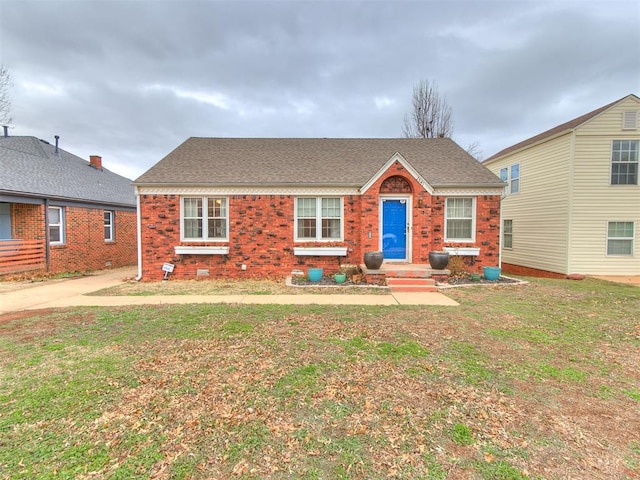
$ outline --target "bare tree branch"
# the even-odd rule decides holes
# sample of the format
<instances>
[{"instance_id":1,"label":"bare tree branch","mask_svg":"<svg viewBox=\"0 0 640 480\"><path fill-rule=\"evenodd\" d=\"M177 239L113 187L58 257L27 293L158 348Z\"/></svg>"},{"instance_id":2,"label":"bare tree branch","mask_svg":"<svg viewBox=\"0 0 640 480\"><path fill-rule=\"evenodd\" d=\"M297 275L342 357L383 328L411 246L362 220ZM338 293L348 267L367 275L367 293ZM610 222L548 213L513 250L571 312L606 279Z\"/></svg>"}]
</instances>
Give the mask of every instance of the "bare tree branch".
<instances>
[{"instance_id":1,"label":"bare tree branch","mask_svg":"<svg viewBox=\"0 0 640 480\"><path fill-rule=\"evenodd\" d=\"M427 80L421 80L418 84L414 86L412 103L413 109L410 114L406 114L404 118L403 135L408 138L426 138L451 137L453 133L453 115L451 107L447 103L446 98L440 95L436 84Z\"/></svg>"},{"instance_id":2,"label":"bare tree branch","mask_svg":"<svg viewBox=\"0 0 640 480\"><path fill-rule=\"evenodd\" d=\"M6 125L12 122L11 113L11 104L9 91L12 84L12 79L8 70L4 66L0 65L0 125Z\"/></svg>"},{"instance_id":3,"label":"bare tree branch","mask_svg":"<svg viewBox=\"0 0 640 480\"><path fill-rule=\"evenodd\" d=\"M479 161L481 161L484 159L484 155L479 143L479 142L475 141L468 145L468 146L466 150L468 154L472 156L474 158Z\"/></svg>"}]
</instances>

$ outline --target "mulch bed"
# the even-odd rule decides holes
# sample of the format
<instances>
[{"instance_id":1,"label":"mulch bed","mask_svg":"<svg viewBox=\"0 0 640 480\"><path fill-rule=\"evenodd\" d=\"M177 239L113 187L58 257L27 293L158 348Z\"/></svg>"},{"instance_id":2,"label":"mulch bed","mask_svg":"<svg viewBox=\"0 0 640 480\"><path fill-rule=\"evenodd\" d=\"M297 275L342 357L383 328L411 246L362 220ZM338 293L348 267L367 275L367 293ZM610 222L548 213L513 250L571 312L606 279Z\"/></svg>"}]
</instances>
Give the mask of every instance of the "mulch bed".
<instances>
[{"instance_id":1,"label":"mulch bed","mask_svg":"<svg viewBox=\"0 0 640 480\"><path fill-rule=\"evenodd\" d=\"M457 277L449 277L448 282L439 284L440 287L454 286L493 285L513 284L526 283L520 280L508 277L501 276L498 280L487 280L482 277L479 280L473 281L470 276L461 276ZM298 286L321 287L351 287L355 286L368 287L377 287L379 286L366 284L362 282L358 283L348 280L341 284L336 283L332 276L323 276L321 280L317 282L312 282L305 276L296 276L291 278L291 286Z\"/></svg>"}]
</instances>

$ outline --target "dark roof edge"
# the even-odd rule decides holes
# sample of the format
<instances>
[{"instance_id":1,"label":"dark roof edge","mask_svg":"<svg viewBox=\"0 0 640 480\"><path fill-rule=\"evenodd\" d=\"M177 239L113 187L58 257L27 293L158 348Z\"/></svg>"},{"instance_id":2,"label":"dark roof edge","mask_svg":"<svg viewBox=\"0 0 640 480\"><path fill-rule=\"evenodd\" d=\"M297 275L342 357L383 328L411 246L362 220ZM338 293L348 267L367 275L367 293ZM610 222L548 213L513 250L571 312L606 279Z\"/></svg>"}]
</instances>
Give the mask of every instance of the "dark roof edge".
<instances>
[{"instance_id":1,"label":"dark roof edge","mask_svg":"<svg viewBox=\"0 0 640 480\"><path fill-rule=\"evenodd\" d=\"M183 188L187 187L206 188L236 188L240 187L255 188L263 187L268 188L280 188L284 187L293 188L299 187L304 188L355 188L359 189L363 185L351 184L324 184L302 183L286 183L268 184L264 183L260 184L245 183L223 184L201 183L182 183L134 182L133 185L137 187L142 187ZM430 184L435 188L495 188L502 187L507 184L501 182L493 183L460 183Z\"/></svg>"},{"instance_id":2,"label":"dark roof edge","mask_svg":"<svg viewBox=\"0 0 640 480\"><path fill-rule=\"evenodd\" d=\"M332 188L360 188L362 185L351 183L334 183L330 184L326 183L248 183L227 183L223 184L207 183L181 183L169 182L165 183L159 182L142 182L134 181L133 185L137 187L174 187L178 188L191 187L197 187L201 188L205 187L214 188L232 188L245 187L249 188L264 187L273 188L286 187L323 188L327 187Z\"/></svg>"},{"instance_id":3,"label":"dark roof edge","mask_svg":"<svg viewBox=\"0 0 640 480\"><path fill-rule=\"evenodd\" d=\"M608 104L547 130L508 147L500 151L486 159L481 163L485 165L507 155L515 152L542 141L554 138L570 131L578 127L607 110L615 105L628 98L633 97L640 102L640 98L633 94L629 94Z\"/></svg>"},{"instance_id":4,"label":"dark roof edge","mask_svg":"<svg viewBox=\"0 0 640 480\"><path fill-rule=\"evenodd\" d=\"M0 190L0 195L5 195L8 197L31 199L47 200L57 202L66 202L76 204L92 205L106 207L117 207L132 208L136 209L137 207L136 203L131 203L109 202L97 200L70 197L54 196L24 192L20 192L7 190Z\"/></svg>"}]
</instances>

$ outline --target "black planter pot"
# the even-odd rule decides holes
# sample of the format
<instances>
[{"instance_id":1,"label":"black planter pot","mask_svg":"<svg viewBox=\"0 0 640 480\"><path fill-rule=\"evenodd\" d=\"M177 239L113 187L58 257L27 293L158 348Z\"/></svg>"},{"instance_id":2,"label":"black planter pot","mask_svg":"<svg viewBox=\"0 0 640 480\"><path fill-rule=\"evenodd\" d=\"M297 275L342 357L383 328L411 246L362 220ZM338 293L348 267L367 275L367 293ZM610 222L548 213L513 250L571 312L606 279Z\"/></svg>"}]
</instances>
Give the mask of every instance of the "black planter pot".
<instances>
[{"instance_id":1,"label":"black planter pot","mask_svg":"<svg viewBox=\"0 0 640 480\"><path fill-rule=\"evenodd\" d=\"M379 270L383 262L383 253L380 251L372 251L370 252L365 252L364 257L364 261L366 268L372 270Z\"/></svg>"},{"instance_id":2,"label":"black planter pot","mask_svg":"<svg viewBox=\"0 0 640 480\"><path fill-rule=\"evenodd\" d=\"M433 251L429 253L429 263L432 269L439 270L443 270L447 267L449 259L449 252L444 252Z\"/></svg>"}]
</instances>

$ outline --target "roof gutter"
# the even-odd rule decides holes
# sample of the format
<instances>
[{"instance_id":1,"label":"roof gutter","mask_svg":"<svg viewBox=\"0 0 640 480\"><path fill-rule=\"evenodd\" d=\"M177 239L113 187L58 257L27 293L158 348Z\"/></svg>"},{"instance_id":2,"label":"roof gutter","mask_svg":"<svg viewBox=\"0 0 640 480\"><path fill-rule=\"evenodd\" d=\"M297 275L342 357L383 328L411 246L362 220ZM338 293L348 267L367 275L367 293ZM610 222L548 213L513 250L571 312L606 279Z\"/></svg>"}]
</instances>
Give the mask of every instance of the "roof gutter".
<instances>
[{"instance_id":1,"label":"roof gutter","mask_svg":"<svg viewBox=\"0 0 640 480\"><path fill-rule=\"evenodd\" d=\"M120 207L133 209L136 205L135 204L115 202L107 202L90 199L84 199L71 197L57 196L53 196L45 194L33 193L19 191L5 190L0 190L0 195L5 195L15 197L37 199L44 201L65 202L87 205L93 205L97 207Z\"/></svg>"}]
</instances>

